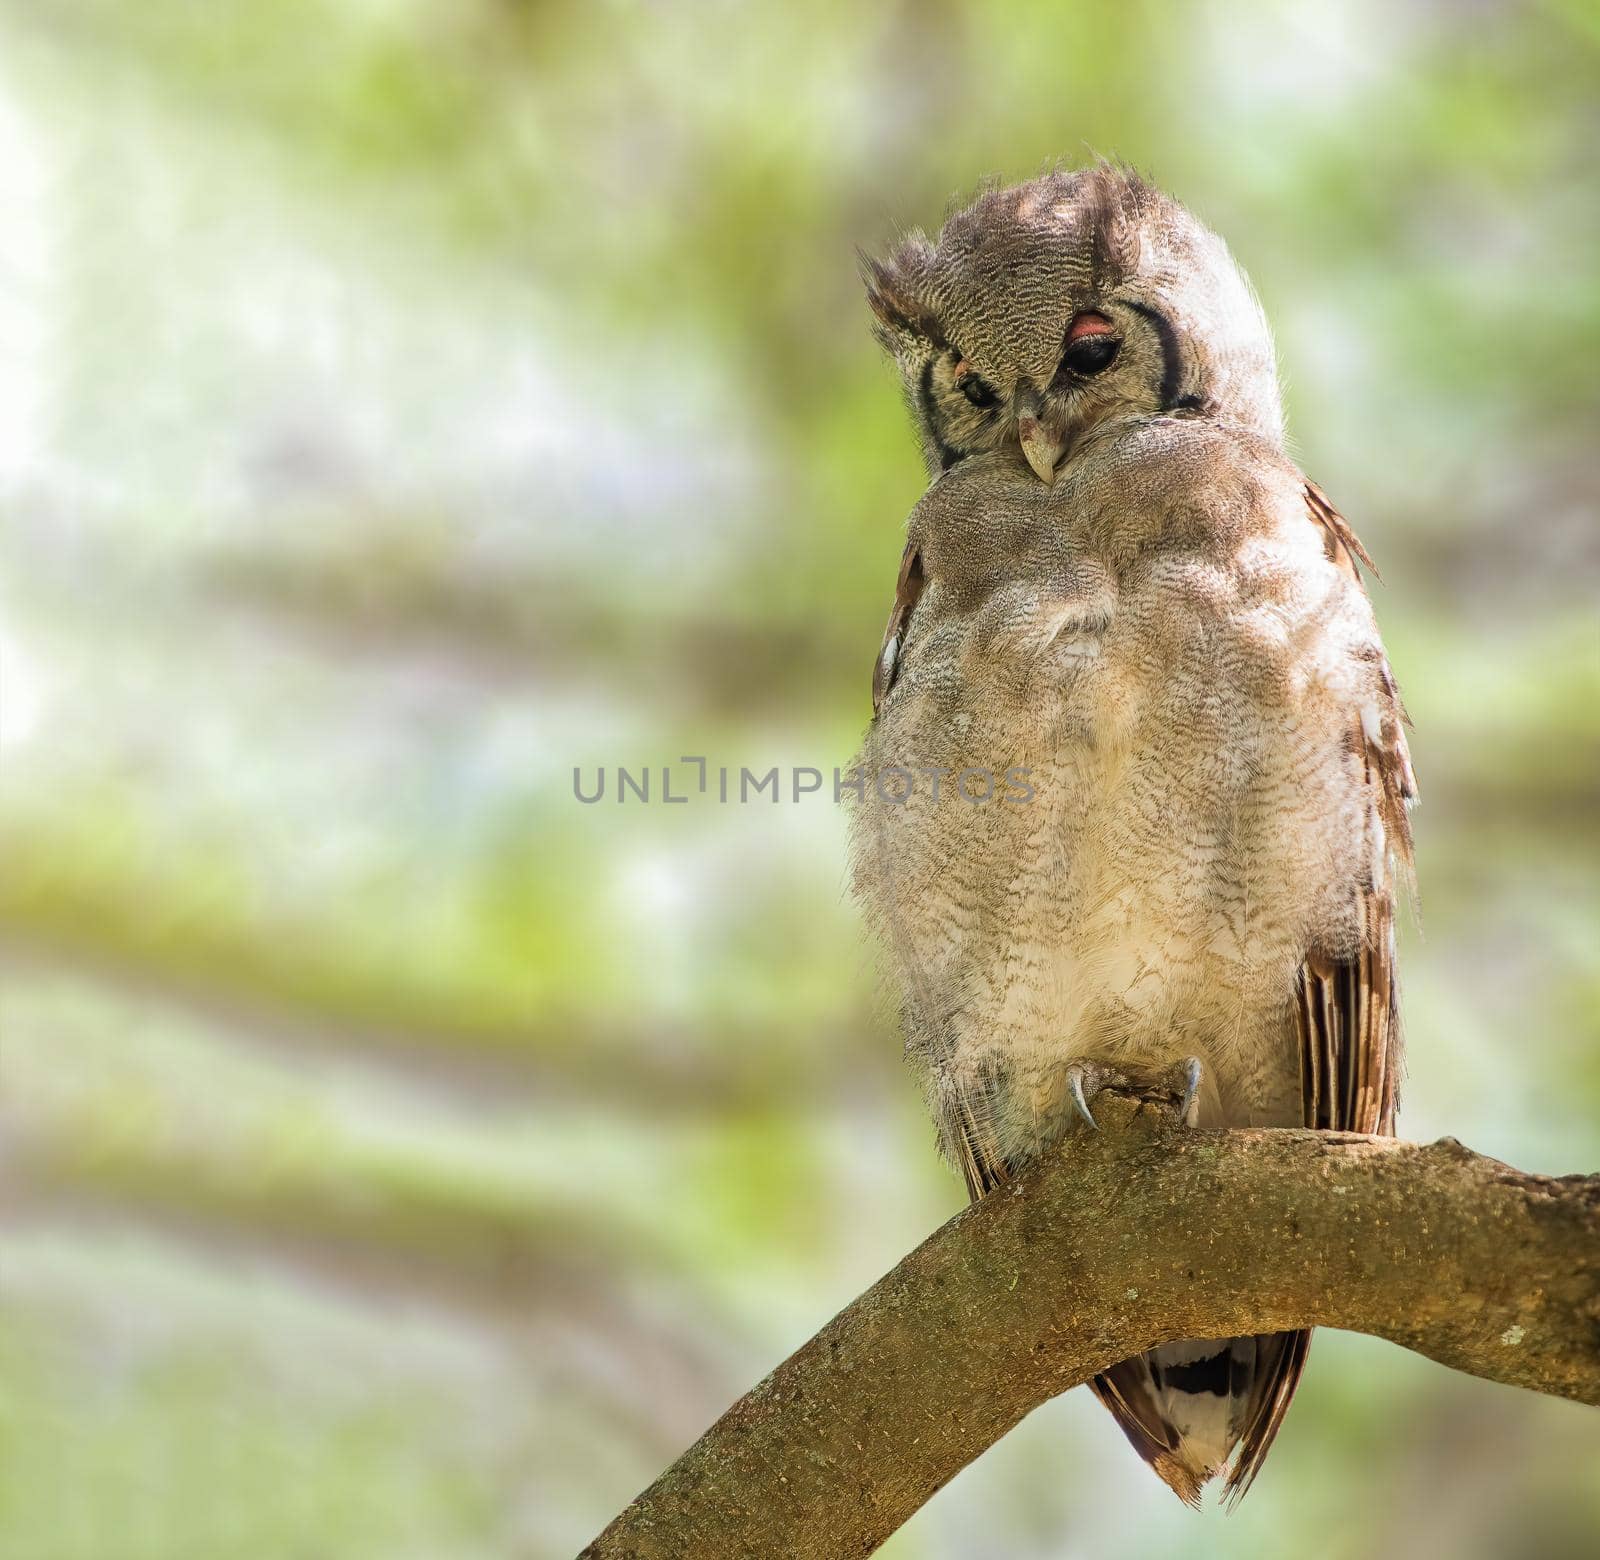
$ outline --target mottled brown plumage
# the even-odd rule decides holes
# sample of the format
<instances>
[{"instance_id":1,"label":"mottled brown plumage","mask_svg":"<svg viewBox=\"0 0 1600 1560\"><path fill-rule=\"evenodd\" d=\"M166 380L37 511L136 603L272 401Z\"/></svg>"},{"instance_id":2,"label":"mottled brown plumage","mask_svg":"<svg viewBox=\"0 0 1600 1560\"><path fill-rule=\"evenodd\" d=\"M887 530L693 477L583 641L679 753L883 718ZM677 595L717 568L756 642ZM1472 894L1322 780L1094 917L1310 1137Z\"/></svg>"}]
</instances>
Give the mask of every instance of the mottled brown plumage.
<instances>
[{"instance_id":1,"label":"mottled brown plumage","mask_svg":"<svg viewBox=\"0 0 1600 1560\"><path fill-rule=\"evenodd\" d=\"M855 880L901 993L909 1054L922 1073L944 1150L976 1198L1084 1123L1073 1089L1109 1070L1153 1087L1198 1057L1198 1122L1392 1132L1401 1059L1393 946L1395 879L1410 867L1408 806L1415 794L1400 705L1357 567L1371 561L1345 520L1285 456L1273 353L1262 311L1223 245L1174 202L1124 171L1104 166L984 194L931 241L915 236L867 275L880 336L900 365L934 483L915 510L873 687L876 717L861 758L869 773L903 767L918 783L869 788L852 821ZM1305 1360L1309 1333L1168 1345L1105 1371L1094 1386L1139 1452L1186 1501L1225 1466L1231 1493L1246 1489L1277 1432ZM978 803L954 779L971 770L1028 777Z\"/></svg>"}]
</instances>

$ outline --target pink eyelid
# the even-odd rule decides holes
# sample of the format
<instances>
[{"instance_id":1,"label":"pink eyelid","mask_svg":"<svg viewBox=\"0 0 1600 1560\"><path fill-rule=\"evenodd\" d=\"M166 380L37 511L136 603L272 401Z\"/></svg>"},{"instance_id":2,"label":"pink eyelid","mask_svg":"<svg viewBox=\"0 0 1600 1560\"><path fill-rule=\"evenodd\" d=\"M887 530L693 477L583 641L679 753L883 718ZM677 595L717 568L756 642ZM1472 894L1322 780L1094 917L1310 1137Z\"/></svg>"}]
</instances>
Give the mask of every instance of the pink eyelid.
<instances>
[{"instance_id":1,"label":"pink eyelid","mask_svg":"<svg viewBox=\"0 0 1600 1560\"><path fill-rule=\"evenodd\" d=\"M1068 328L1065 339L1068 344L1083 337L1111 333L1115 328L1105 316L1092 311L1085 311L1075 315Z\"/></svg>"}]
</instances>

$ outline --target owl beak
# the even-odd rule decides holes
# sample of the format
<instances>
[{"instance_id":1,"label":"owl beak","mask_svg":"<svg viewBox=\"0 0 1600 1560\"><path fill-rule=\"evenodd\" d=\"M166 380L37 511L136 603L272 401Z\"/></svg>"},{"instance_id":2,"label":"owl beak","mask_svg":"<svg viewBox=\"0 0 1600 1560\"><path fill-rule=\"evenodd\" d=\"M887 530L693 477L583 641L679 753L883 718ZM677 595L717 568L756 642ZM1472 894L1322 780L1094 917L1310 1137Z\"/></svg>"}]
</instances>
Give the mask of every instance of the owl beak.
<instances>
[{"instance_id":1,"label":"owl beak","mask_svg":"<svg viewBox=\"0 0 1600 1560\"><path fill-rule=\"evenodd\" d=\"M1055 479L1056 469L1065 448L1065 441L1046 427L1037 416L1025 415L1018 420L1018 431L1022 451L1033 471L1046 486L1052 485Z\"/></svg>"}]
</instances>

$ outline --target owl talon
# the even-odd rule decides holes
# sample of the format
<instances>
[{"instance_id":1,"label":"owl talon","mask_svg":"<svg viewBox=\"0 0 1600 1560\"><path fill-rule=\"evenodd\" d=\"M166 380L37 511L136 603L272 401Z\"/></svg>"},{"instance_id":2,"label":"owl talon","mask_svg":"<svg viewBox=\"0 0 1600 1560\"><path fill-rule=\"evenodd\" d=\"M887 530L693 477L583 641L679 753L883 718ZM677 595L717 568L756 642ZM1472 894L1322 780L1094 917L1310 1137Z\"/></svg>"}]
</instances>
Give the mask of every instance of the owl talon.
<instances>
[{"instance_id":1,"label":"owl talon","mask_svg":"<svg viewBox=\"0 0 1600 1560\"><path fill-rule=\"evenodd\" d=\"M1186 1126L1195 1127L1198 1123L1198 1108L1200 1091L1203 1078L1203 1068L1200 1059L1192 1056L1185 1059L1182 1064L1184 1087L1179 1106L1179 1116Z\"/></svg>"},{"instance_id":2,"label":"owl talon","mask_svg":"<svg viewBox=\"0 0 1600 1560\"><path fill-rule=\"evenodd\" d=\"M1175 1104L1179 1119L1187 1128L1198 1126L1199 1100L1204 1077L1204 1068L1200 1058L1191 1056L1182 1060L1160 1082L1148 1077L1138 1080L1093 1062L1073 1062L1066 1070L1067 1092L1077 1113L1090 1129L1100 1130L1088 1102L1107 1088L1152 1102L1160 1101L1170 1107Z\"/></svg>"},{"instance_id":3,"label":"owl talon","mask_svg":"<svg viewBox=\"0 0 1600 1560\"><path fill-rule=\"evenodd\" d=\"M1098 1126L1090 1110L1085 1096L1084 1083L1086 1071L1082 1064L1074 1063L1067 1069L1067 1080L1069 1093L1074 1105L1085 1123L1093 1130L1098 1130Z\"/></svg>"}]
</instances>

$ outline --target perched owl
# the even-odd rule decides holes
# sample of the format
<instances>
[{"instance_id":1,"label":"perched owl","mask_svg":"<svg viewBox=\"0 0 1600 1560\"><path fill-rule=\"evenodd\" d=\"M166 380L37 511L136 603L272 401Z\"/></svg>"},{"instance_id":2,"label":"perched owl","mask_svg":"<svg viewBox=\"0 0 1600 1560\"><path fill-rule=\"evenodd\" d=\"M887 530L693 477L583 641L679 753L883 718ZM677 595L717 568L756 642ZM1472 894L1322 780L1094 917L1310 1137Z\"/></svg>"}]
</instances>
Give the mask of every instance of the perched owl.
<instances>
[{"instance_id":1,"label":"perched owl","mask_svg":"<svg viewBox=\"0 0 1600 1560\"><path fill-rule=\"evenodd\" d=\"M917 235L867 273L880 338L900 367L933 481L915 510L873 688L875 716L860 762L869 781L852 817L853 876L901 997L909 1054L922 1074L944 1151L979 1198L1068 1133L1091 1130L1094 1092L1110 1078L1154 1088L1173 1078L1187 1121L1204 1126L1296 1126L1392 1133L1401 1063L1393 934L1397 880L1409 876L1413 782L1399 699L1357 567L1371 562L1347 523L1286 455L1273 347L1259 303L1222 242L1173 200L1121 169L1104 165L984 193L930 241ZM1092 1385L1140 1454L1188 1502L1218 1473L1236 1498L1258 1473L1306 1363L1308 1332L1176 1342L1107 1369Z\"/></svg>"}]
</instances>

